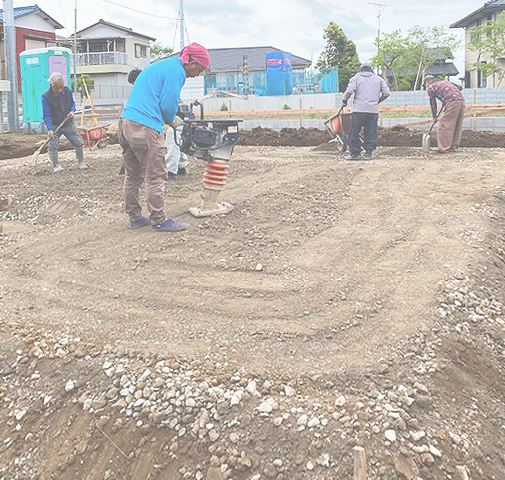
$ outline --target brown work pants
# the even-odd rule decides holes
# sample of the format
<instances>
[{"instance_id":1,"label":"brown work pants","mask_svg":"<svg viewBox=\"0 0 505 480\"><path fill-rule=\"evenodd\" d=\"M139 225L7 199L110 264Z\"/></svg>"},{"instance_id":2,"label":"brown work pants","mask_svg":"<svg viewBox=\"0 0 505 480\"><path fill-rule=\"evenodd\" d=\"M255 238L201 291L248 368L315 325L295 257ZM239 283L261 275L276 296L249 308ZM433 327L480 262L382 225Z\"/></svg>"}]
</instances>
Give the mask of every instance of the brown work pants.
<instances>
[{"instance_id":1,"label":"brown work pants","mask_svg":"<svg viewBox=\"0 0 505 480\"><path fill-rule=\"evenodd\" d=\"M118 139L123 151L125 170L124 192L125 208L131 220L137 220L141 218L142 212L139 200L139 191L142 184L146 180L146 197L148 210L150 214L150 219L153 224L161 224L165 220L164 207L164 199L167 177L167 172L165 162L166 151L164 134L148 127L124 118L119 122Z\"/></svg>"},{"instance_id":2,"label":"brown work pants","mask_svg":"<svg viewBox=\"0 0 505 480\"><path fill-rule=\"evenodd\" d=\"M447 102L444 109L444 113L439 123L437 134L437 140L438 150L441 152L445 152L456 149L460 146L461 140L465 105L463 101L456 100Z\"/></svg>"}]
</instances>

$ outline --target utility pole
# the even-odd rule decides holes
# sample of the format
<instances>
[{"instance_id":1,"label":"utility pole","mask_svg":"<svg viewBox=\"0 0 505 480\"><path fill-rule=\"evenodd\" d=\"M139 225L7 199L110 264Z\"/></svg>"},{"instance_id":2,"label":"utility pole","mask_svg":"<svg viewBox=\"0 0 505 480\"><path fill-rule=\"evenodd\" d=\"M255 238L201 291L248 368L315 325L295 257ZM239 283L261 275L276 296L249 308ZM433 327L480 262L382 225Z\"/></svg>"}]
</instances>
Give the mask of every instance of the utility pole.
<instances>
[{"instance_id":1,"label":"utility pole","mask_svg":"<svg viewBox=\"0 0 505 480\"><path fill-rule=\"evenodd\" d=\"M13 0L4 0L3 4L4 8L4 27L5 49L5 57L7 78L10 82L10 91L8 95L8 126L9 132L14 132L19 130L18 92L17 59L15 43L15 30L14 13Z\"/></svg>"},{"instance_id":2,"label":"utility pole","mask_svg":"<svg viewBox=\"0 0 505 480\"><path fill-rule=\"evenodd\" d=\"M382 13L388 6L386 3L382 4L370 2L367 2L371 5L374 6L377 12L378 25L377 42L377 54L379 54L380 50L381 26L380 21L381 21L381 17ZM377 73L380 74L380 66L377 67L378 71Z\"/></svg>"},{"instance_id":3,"label":"utility pole","mask_svg":"<svg viewBox=\"0 0 505 480\"><path fill-rule=\"evenodd\" d=\"M180 16L179 14L180 20L180 47L181 51L183 49L185 45L185 41L184 28L185 28L184 23L185 23L184 18L184 0L180 0Z\"/></svg>"},{"instance_id":4,"label":"utility pole","mask_svg":"<svg viewBox=\"0 0 505 480\"><path fill-rule=\"evenodd\" d=\"M73 52L73 60L74 66L73 71L74 89L73 87L74 95L77 90L77 76L76 72L77 68L77 17L77 0L75 0L74 21L74 27Z\"/></svg>"}]
</instances>

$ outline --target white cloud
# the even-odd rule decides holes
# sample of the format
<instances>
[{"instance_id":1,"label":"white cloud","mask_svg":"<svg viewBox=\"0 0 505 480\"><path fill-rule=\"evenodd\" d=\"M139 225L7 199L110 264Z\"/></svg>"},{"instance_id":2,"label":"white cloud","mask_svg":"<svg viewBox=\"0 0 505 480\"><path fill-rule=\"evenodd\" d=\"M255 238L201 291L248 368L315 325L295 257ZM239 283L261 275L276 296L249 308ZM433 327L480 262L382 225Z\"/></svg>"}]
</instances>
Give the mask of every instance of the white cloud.
<instances>
[{"instance_id":1,"label":"white cloud","mask_svg":"<svg viewBox=\"0 0 505 480\"><path fill-rule=\"evenodd\" d=\"M363 0L352 2L336 0L254 0L185 0L185 12L186 28L190 39L210 48L257 46L272 45L308 59L312 57L315 63L325 47L323 33L330 20L340 25L348 37L356 43L360 60L365 61L375 54L374 42L377 31L377 11L370 2ZM148 13L173 18L165 19L144 15L101 0L78 0L78 30L90 25L102 18L156 38L165 45L179 49L179 33L176 29L179 4L178 0L144 0L140 2L133 0L117 0L118 4ZM437 0L398 0L389 2L384 0L386 4L391 3L381 14L381 31L385 33L398 29L405 31L416 25L427 26L440 25L446 27L482 6L485 1L461 0L457 3ZM68 35L73 32L74 6L76 2L65 0L38 0L38 4L43 10L61 23L68 22L67 29L60 33ZM463 48L456 52L456 63L461 72L463 65ZM462 38L462 30L451 31ZM17 0L15 6L26 5Z\"/></svg>"}]
</instances>

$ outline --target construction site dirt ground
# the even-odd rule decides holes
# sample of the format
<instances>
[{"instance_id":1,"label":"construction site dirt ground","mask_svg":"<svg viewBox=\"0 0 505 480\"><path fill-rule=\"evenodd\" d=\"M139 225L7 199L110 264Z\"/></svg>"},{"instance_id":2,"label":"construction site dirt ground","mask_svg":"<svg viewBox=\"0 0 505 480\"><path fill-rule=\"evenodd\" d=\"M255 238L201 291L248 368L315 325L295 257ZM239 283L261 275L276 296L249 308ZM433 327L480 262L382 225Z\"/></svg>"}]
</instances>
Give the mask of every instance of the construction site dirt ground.
<instances>
[{"instance_id":1,"label":"construction site dirt ground","mask_svg":"<svg viewBox=\"0 0 505 480\"><path fill-rule=\"evenodd\" d=\"M173 234L129 229L122 201L121 151L118 145L86 153L87 171L78 171L74 151L59 152L64 172L53 175L45 153L34 176L30 156L0 161L0 259L0 479L226 479L243 480L352 479L354 446L365 447L369 479L505 479L505 288L505 151L500 148L465 148L445 156L428 155L418 146L379 147L372 161L346 161L331 148L238 146L230 162L229 180L220 197L235 206L230 214L196 219L187 210L199 204L204 162L191 158L188 174L168 182L165 200L168 217L189 223L187 230Z\"/></svg>"}]
</instances>

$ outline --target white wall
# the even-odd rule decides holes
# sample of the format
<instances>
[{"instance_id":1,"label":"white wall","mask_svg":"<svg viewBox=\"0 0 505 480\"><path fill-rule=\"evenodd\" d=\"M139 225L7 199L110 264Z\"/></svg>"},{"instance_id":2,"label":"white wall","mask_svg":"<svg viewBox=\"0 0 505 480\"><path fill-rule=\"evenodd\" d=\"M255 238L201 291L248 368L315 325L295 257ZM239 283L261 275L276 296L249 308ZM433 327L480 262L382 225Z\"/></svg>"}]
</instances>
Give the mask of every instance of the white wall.
<instances>
[{"instance_id":1,"label":"white wall","mask_svg":"<svg viewBox=\"0 0 505 480\"><path fill-rule=\"evenodd\" d=\"M53 25L42 18L39 13L32 13L15 19L15 26L47 32L51 33L55 33L55 29Z\"/></svg>"},{"instance_id":2,"label":"white wall","mask_svg":"<svg viewBox=\"0 0 505 480\"><path fill-rule=\"evenodd\" d=\"M195 99L200 100L204 95L204 76L198 76L200 77L187 78L184 86L181 92L181 98L184 103L188 103Z\"/></svg>"},{"instance_id":3,"label":"white wall","mask_svg":"<svg viewBox=\"0 0 505 480\"><path fill-rule=\"evenodd\" d=\"M94 26L79 34L78 38L86 39L117 38L125 38L129 36L129 35L122 31L103 24L99 24Z\"/></svg>"}]
</instances>

